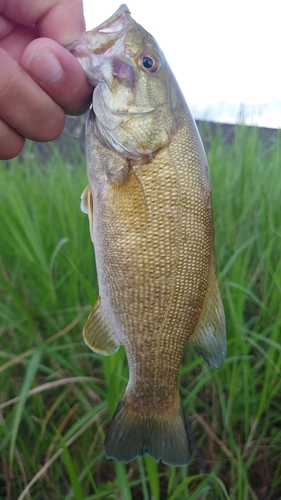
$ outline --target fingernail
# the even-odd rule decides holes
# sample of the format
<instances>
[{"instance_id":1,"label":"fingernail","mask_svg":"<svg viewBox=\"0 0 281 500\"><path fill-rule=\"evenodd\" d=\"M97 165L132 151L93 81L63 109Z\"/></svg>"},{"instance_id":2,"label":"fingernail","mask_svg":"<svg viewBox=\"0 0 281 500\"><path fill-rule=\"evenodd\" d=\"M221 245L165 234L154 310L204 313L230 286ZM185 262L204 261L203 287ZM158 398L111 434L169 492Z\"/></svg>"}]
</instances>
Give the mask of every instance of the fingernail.
<instances>
[{"instance_id":1,"label":"fingernail","mask_svg":"<svg viewBox=\"0 0 281 500\"><path fill-rule=\"evenodd\" d=\"M47 84L51 84L57 82L61 78L63 74L63 70L58 60L54 54L48 50L40 50L31 57L28 64L28 68L32 75L42 83Z\"/></svg>"}]
</instances>

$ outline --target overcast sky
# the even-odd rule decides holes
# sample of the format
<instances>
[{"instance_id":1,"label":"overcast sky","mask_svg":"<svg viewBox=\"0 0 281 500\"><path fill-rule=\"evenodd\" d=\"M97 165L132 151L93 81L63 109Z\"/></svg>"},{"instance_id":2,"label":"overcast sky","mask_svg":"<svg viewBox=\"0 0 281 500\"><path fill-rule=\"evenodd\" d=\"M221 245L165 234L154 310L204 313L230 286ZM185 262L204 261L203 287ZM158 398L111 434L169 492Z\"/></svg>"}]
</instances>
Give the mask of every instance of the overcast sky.
<instances>
[{"instance_id":1,"label":"overcast sky","mask_svg":"<svg viewBox=\"0 0 281 500\"><path fill-rule=\"evenodd\" d=\"M247 121L267 126L281 127L281 66L280 62L281 42L281 0L238 0L234 1L226 0L174 0L167 2L149 0L128 0L127 4L134 19L153 35L161 47L181 87L193 114L197 117L233 122L239 114L240 104L244 104ZM115 0L83 0L87 29L95 27L114 13L122 2Z\"/></svg>"}]
</instances>

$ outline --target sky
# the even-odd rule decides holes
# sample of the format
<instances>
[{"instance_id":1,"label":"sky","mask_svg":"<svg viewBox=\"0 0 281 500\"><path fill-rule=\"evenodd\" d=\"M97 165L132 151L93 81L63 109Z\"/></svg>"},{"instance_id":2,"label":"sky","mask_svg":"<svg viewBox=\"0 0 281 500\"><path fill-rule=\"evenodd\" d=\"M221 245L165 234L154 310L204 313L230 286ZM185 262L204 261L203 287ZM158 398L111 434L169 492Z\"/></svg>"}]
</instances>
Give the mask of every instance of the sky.
<instances>
[{"instance_id":1,"label":"sky","mask_svg":"<svg viewBox=\"0 0 281 500\"><path fill-rule=\"evenodd\" d=\"M164 53L174 73L195 118L235 123L243 116L245 123L281 129L281 31L280 24L281 0L238 0L234 2L229 0L171 0L166 2L150 0L127 0L133 18L154 36ZM120 0L105 0L101 2L94 0L83 0L87 29L92 29L112 15L120 5Z\"/></svg>"}]
</instances>

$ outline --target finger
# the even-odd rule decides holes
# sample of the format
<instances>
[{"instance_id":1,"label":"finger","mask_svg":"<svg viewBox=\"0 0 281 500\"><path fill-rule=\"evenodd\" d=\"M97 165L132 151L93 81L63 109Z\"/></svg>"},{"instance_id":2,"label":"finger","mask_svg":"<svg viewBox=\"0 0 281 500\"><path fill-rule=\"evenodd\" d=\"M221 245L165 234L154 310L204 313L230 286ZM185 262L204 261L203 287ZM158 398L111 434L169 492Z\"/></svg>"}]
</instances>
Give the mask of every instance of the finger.
<instances>
[{"instance_id":1,"label":"finger","mask_svg":"<svg viewBox=\"0 0 281 500\"><path fill-rule=\"evenodd\" d=\"M0 39L6 37L14 28L16 23L15 22L8 19L5 17L6 16L0 15Z\"/></svg>"},{"instance_id":2,"label":"finger","mask_svg":"<svg viewBox=\"0 0 281 500\"><path fill-rule=\"evenodd\" d=\"M4 50L0 49L0 67L5 68L5 71L0 73L0 118L22 136L37 141L49 141L54 139L59 136L63 129L65 120L65 116L62 108L51 99L34 81L15 60L8 55Z\"/></svg>"},{"instance_id":3,"label":"finger","mask_svg":"<svg viewBox=\"0 0 281 500\"><path fill-rule=\"evenodd\" d=\"M35 28L18 25L16 25L12 31L6 36L0 40L0 47L4 50L13 58L17 61L21 62L22 55L26 47L30 42L36 38L36 32Z\"/></svg>"},{"instance_id":4,"label":"finger","mask_svg":"<svg viewBox=\"0 0 281 500\"><path fill-rule=\"evenodd\" d=\"M25 70L35 79L45 92L64 109L67 114L80 114L85 111L89 107L93 89L87 82L83 69L73 55L53 40L44 38L40 38L35 40L29 44L24 53L22 59L22 64Z\"/></svg>"},{"instance_id":5,"label":"finger","mask_svg":"<svg viewBox=\"0 0 281 500\"><path fill-rule=\"evenodd\" d=\"M2 120L0 118L0 159L5 160L10 159L15 157L19 154L22 149L24 145L24 138Z\"/></svg>"},{"instance_id":6,"label":"finger","mask_svg":"<svg viewBox=\"0 0 281 500\"><path fill-rule=\"evenodd\" d=\"M42 0L38 1L30 0L11 0L4 2L0 0L0 12L10 19L22 25L31 25L36 24L39 30L39 36L52 38L64 46L74 41L82 35L85 30L85 23L83 15L83 9L82 0Z\"/></svg>"}]
</instances>

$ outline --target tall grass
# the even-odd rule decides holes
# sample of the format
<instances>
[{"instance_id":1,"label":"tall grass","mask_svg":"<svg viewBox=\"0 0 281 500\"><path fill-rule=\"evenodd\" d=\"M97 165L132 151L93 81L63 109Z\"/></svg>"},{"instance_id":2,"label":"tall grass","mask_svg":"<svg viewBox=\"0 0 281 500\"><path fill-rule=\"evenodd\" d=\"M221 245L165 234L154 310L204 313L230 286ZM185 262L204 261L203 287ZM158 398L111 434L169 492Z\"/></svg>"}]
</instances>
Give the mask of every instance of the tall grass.
<instances>
[{"instance_id":1,"label":"tall grass","mask_svg":"<svg viewBox=\"0 0 281 500\"><path fill-rule=\"evenodd\" d=\"M270 146L263 144L257 129L236 126L234 143L226 145L219 129L211 139L208 154L212 184L216 242L216 262L227 322L228 349L226 361L219 371L210 368L188 344L185 351L180 376L181 392L184 406L208 473L203 475L202 466L195 451L189 465L181 468L164 466L147 457L125 465L106 460L101 449L109 420L125 388L128 372L123 348L112 356L103 358L90 351L83 343L81 331L88 313L97 296L93 247L89 237L87 217L79 211L79 197L86 184L85 159L77 147L72 146L65 161L55 146L41 152L33 144L28 144L23 157L1 164L0 181L0 217L1 225L0 254L0 366L1 380L0 403L0 499L58 500L131 499L135 500L262 499L274 500L281 497L281 344L280 340L281 244L280 212L281 206L281 143L279 138ZM203 140L209 131L205 127Z\"/></svg>"}]
</instances>

